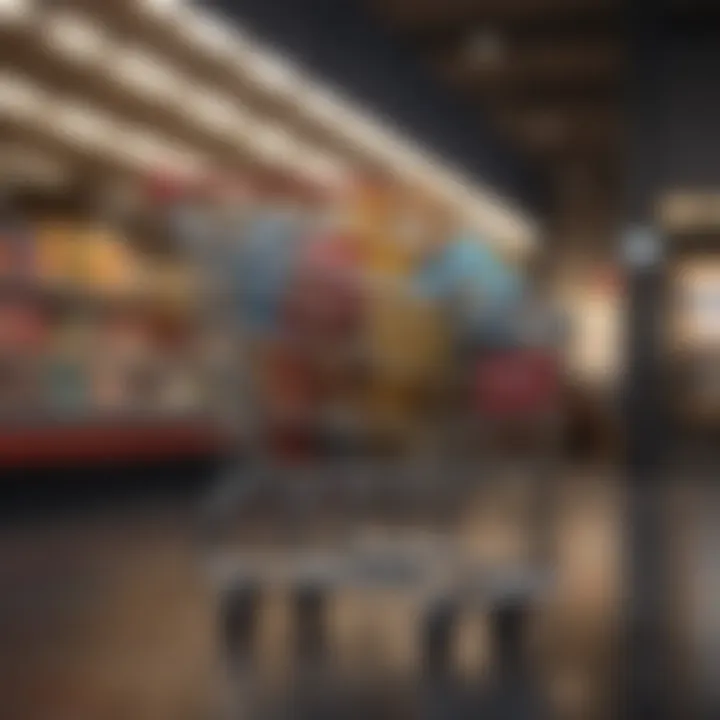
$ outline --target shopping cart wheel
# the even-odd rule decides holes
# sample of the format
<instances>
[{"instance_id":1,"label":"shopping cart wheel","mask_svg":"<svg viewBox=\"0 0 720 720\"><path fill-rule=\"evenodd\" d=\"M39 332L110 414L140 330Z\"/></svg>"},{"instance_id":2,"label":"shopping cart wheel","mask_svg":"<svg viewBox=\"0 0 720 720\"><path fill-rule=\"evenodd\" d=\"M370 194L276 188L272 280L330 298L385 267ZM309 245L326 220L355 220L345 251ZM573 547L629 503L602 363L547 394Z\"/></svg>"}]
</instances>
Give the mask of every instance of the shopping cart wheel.
<instances>
[{"instance_id":1,"label":"shopping cart wheel","mask_svg":"<svg viewBox=\"0 0 720 720\"><path fill-rule=\"evenodd\" d=\"M335 720L338 716L337 700L327 676L330 666L328 655L327 610L330 588L324 583L300 579L289 588L293 634L293 646L294 662L293 683L287 703L281 716L290 720Z\"/></svg>"},{"instance_id":2,"label":"shopping cart wheel","mask_svg":"<svg viewBox=\"0 0 720 720\"><path fill-rule=\"evenodd\" d=\"M450 596L432 597L420 615L421 686L419 716L425 720L438 720L461 717L460 699L457 685L454 681L453 656L459 617L459 606Z\"/></svg>"},{"instance_id":3,"label":"shopping cart wheel","mask_svg":"<svg viewBox=\"0 0 720 720\"><path fill-rule=\"evenodd\" d=\"M536 598L528 593L497 600L490 608L489 614L493 664L490 684L482 689L475 710L490 720L542 720L548 716L545 700L540 692L527 659L528 626L536 605Z\"/></svg>"},{"instance_id":4,"label":"shopping cart wheel","mask_svg":"<svg viewBox=\"0 0 720 720\"><path fill-rule=\"evenodd\" d=\"M459 608L455 602L448 598L434 599L424 614L421 630L422 634L421 644L422 660L422 666L425 676L432 681L447 679L452 673L453 648L457 629Z\"/></svg>"},{"instance_id":5,"label":"shopping cart wheel","mask_svg":"<svg viewBox=\"0 0 720 720\"><path fill-rule=\"evenodd\" d=\"M306 667L318 668L326 661L327 649L327 621L328 589L322 585L317 584L301 583L292 590L292 599L295 639L294 649L297 661Z\"/></svg>"},{"instance_id":6,"label":"shopping cart wheel","mask_svg":"<svg viewBox=\"0 0 720 720\"><path fill-rule=\"evenodd\" d=\"M248 669L252 667L256 650L258 638L259 614L262 601L262 592L259 586L253 579L245 578L234 581L224 592L221 598L221 625L222 643L226 658L231 668L236 669Z\"/></svg>"}]
</instances>

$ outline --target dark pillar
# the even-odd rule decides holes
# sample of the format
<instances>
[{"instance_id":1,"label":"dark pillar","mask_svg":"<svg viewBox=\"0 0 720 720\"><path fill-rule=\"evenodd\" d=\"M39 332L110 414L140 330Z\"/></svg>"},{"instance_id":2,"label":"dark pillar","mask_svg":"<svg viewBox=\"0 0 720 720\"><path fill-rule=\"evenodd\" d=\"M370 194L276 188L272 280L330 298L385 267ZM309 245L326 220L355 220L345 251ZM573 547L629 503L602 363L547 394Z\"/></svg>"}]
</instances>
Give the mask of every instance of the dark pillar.
<instances>
[{"instance_id":1,"label":"dark pillar","mask_svg":"<svg viewBox=\"0 0 720 720\"><path fill-rule=\"evenodd\" d=\"M668 21L663 0L631 0L628 21L629 58L627 94L627 173L625 225L623 229L622 249L627 268L628 290L626 404L626 469L628 481L625 557L626 569L626 626L622 688L622 716L630 718L669 718L671 685L668 604L670 584L667 526L663 521L663 461L668 439L664 395L662 334L664 296L663 287L663 239L655 217L655 206L663 179L664 120L666 113L664 98L664 64L668 49Z\"/></svg>"}]
</instances>

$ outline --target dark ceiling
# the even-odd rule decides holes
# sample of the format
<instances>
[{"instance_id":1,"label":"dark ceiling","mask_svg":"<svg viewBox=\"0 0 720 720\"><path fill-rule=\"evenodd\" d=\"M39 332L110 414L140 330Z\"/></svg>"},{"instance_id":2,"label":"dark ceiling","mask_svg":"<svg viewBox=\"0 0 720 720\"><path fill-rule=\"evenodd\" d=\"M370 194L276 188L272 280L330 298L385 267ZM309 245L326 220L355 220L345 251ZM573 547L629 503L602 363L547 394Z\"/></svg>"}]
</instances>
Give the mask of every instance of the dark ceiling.
<instances>
[{"instance_id":1,"label":"dark ceiling","mask_svg":"<svg viewBox=\"0 0 720 720\"><path fill-rule=\"evenodd\" d=\"M610 213L608 201L621 190L626 82L626 19L630 5L657 8L660 3L668 7L671 33L667 54L673 54L675 46L695 47L698 40L720 48L720 0L213 0L230 15L236 15L373 110L389 118L444 157L504 193L530 206L546 205L560 186L583 185L599 217ZM680 78L681 83L707 84L696 72L693 78ZM675 128L676 137L692 134L685 128ZM702 115L705 99L693 112Z\"/></svg>"},{"instance_id":2,"label":"dark ceiling","mask_svg":"<svg viewBox=\"0 0 720 720\"><path fill-rule=\"evenodd\" d=\"M421 57L439 80L456 91L499 127L512 144L551 173L561 167L583 165L599 178L614 181L622 142L626 11L631 0L364 0L371 12L400 41ZM677 0L668 3L673 33L690 37L716 33L720 25L720 3L715 0Z\"/></svg>"}]
</instances>

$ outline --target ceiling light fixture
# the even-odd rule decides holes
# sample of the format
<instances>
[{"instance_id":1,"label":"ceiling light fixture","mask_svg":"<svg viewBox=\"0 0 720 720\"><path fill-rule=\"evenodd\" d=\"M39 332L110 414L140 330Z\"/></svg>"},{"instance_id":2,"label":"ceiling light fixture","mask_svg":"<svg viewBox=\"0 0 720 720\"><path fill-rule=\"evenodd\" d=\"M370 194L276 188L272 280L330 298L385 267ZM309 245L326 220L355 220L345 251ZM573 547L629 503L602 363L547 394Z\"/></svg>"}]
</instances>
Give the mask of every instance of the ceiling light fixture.
<instances>
[{"instance_id":1,"label":"ceiling light fixture","mask_svg":"<svg viewBox=\"0 0 720 720\"><path fill-rule=\"evenodd\" d=\"M231 60L243 44L243 39L240 33L235 30L233 23L217 14L213 14L182 5L178 10L170 15L171 22L175 28L181 35L185 42L211 57L219 59Z\"/></svg>"},{"instance_id":2,"label":"ceiling light fixture","mask_svg":"<svg viewBox=\"0 0 720 720\"><path fill-rule=\"evenodd\" d=\"M243 135L247 133L252 124L249 114L245 109L229 97L216 92L199 90L191 102L183 103L182 109L184 113L188 115L205 127L223 136Z\"/></svg>"},{"instance_id":3,"label":"ceiling light fixture","mask_svg":"<svg viewBox=\"0 0 720 720\"><path fill-rule=\"evenodd\" d=\"M140 6L141 9L156 13L168 13L177 10L187 3L187 0L136 0L136 4Z\"/></svg>"},{"instance_id":4,"label":"ceiling light fixture","mask_svg":"<svg viewBox=\"0 0 720 720\"><path fill-rule=\"evenodd\" d=\"M50 128L75 144L95 149L104 149L117 143L119 139L119 129L108 115L97 109L86 104L69 102L64 99L55 100L52 116L47 123Z\"/></svg>"},{"instance_id":5,"label":"ceiling light fixture","mask_svg":"<svg viewBox=\"0 0 720 720\"><path fill-rule=\"evenodd\" d=\"M11 73L2 73L0 77L0 111L6 116L25 119L29 119L42 114L44 104L47 98L43 91L31 81L21 76Z\"/></svg>"},{"instance_id":6,"label":"ceiling light fixture","mask_svg":"<svg viewBox=\"0 0 720 720\"><path fill-rule=\"evenodd\" d=\"M264 46L248 38L242 29L231 28L231 23L217 15L203 10L182 6L178 12L168 13L169 27L180 34L189 44L209 56L224 61L264 91L294 105L308 118L365 155L384 169L414 184L419 181L441 200L464 216L472 215L474 227L488 237L514 234L525 237L532 237L536 231L533 224L511 204L500 200L436 159L433 155L405 140L402 132L364 112L332 90L306 78L301 69ZM297 152L291 137L275 128L264 128L260 124L252 130L251 146L268 162L297 164ZM465 52L475 63L492 64L502 59L506 51L502 36L489 28L474 35L465 47ZM226 121L215 118L213 122L221 125Z\"/></svg>"},{"instance_id":7,"label":"ceiling light fixture","mask_svg":"<svg viewBox=\"0 0 720 720\"><path fill-rule=\"evenodd\" d=\"M102 27L81 15L67 11L59 11L48 15L42 25L42 30L45 41L50 48L70 59L84 62L95 61L106 54L108 50L108 39L105 34Z\"/></svg>"},{"instance_id":8,"label":"ceiling light fixture","mask_svg":"<svg viewBox=\"0 0 720 720\"><path fill-rule=\"evenodd\" d=\"M29 0L0 0L0 25L9 24L13 24L26 19L31 15L34 10L34 3Z\"/></svg>"},{"instance_id":9,"label":"ceiling light fixture","mask_svg":"<svg viewBox=\"0 0 720 720\"><path fill-rule=\"evenodd\" d=\"M280 163L287 162L288 158L292 159L297 152L298 144L288 131L279 126L267 125L260 125L256 129L253 135L253 145L261 157L274 163Z\"/></svg>"},{"instance_id":10,"label":"ceiling light fixture","mask_svg":"<svg viewBox=\"0 0 720 720\"><path fill-rule=\"evenodd\" d=\"M246 47L239 56L238 66L244 75L248 76L250 80L264 91L273 94L282 94L292 97L299 87L301 74L297 66L285 58L275 56L256 47Z\"/></svg>"},{"instance_id":11,"label":"ceiling light fixture","mask_svg":"<svg viewBox=\"0 0 720 720\"><path fill-rule=\"evenodd\" d=\"M182 96L184 84L180 76L153 54L133 48L125 48L119 50L113 59L111 73L114 79L146 97L155 99L159 98L170 99Z\"/></svg>"},{"instance_id":12,"label":"ceiling light fixture","mask_svg":"<svg viewBox=\"0 0 720 720\"><path fill-rule=\"evenodd\" d=\"M462 55L465 61L475 67L483 68L496 66L503 60L505 52L505 45L501 36L497 31L490 29L484 29L472 35L462 48Z\"/></svg>"}]
</instances>

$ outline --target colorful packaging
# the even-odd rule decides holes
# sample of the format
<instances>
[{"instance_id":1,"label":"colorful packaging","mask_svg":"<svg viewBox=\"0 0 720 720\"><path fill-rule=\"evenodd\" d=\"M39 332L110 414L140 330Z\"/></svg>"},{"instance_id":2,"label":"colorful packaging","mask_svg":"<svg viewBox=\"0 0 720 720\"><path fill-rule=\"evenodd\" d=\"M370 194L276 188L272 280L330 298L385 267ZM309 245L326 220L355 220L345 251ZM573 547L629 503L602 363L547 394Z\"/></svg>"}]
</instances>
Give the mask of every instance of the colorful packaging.
<instances>
[{"instance_id":1,"label":"colorful packaging","mask_svg":"<svg viewBox=\"0 0 720 720\"><path fill-rule=\"evenodd\" d=\"M282 326L284 310L300 245L301 228L293 215L280 209L261 210L239 234L239 251L236 256L234 278L240 304L239 311L250 329L262 334L275 332Z\"/></svg>"},{"instance_id":2,"label":"colorful packaging","mask_svg":"<svg viewBox=\"0 0 720 720\"><path fill-rule=\"evenodd\" d=\"M524 291L519 276L503 263L482 240L471 235L461 235L454 239L427 261L415 278L415 286L422 295L442 305L455 334L455 342L461 346L503 345L515 343L515 318L523 301Z\"/></svg>"},{"instance_id":3,"label":"colorful packaging","mask_svg":"<svg viewBox=\"0 0 720 720\"><path fill-rule=\"evenodd\" d=\"M85 284L97 292L122 293L127 293L136 289L138 282L138 274L134 254L125 240L115 235L111 231L102 229L88 229L84 238L80 240L85 246L87 255L85 269Z\"/></svg>"},{"instance_id":4,"label":"colorful packaging","mask_svg":"<svg viewBox=\"0 0 720 720\"><path fill-rule=\"evenodd\" d=\"M92 329L82 321L74 321L60 325L56 332L46 360L45 380L46 388L45 396L47 405L52 409L57 411L75 413L88 410L90 399L90 352L92 336Z\"/></svg>"},{"instance_id":5,"label":"colorful packaging","mask_svg":"<svg viewBox=\"0 0 720 720\"><path fill-rule=\"evenodd\" d=\"M364 291L358 255L352 238L341 235L330 235L308 239L304 244L303 251L291 280L286 302L285 322L292 336L306 343L314 341L324 344L341 343L354 338L359 331L364 307Z\"/></svg>"},{"instance_id":6,"label":"colorful packaging","mask_svg":"<svg viewBox=\"0 0 720 720\"><path fill-rule=\"evenodd\" d=\"M47 323L41 311L31 303L21 298L13 298L9 299L0 299L0 352L18 354L24 353L37 354L41 352L47 333Z\"/></svg>"},{"instance_id":7,"label":"colorful packaging","mask_svg":"<svg viewBox=\"0 0 720 720\"><path fill-rule=\"evenodd\" d=\"M0 224L0 277L23 277L35 275L36 270L36 251L34 239L28 229L21 223L13 221Z\"/></svg>"},{"instance_id":8,"label":"colorful packaging","mask_svg":"<svg viewBox=\"0 0 720 720\"><path fill-rule=\"evenodd\" d=\"M82 233L80 233L77 224L63 221L46 221L39 224L36 229L36 233L38 253L38 273L40 278L52 284L64 285L81 283L87 275L86 264L87 256Z\"/></svg>"}]
</instances>

